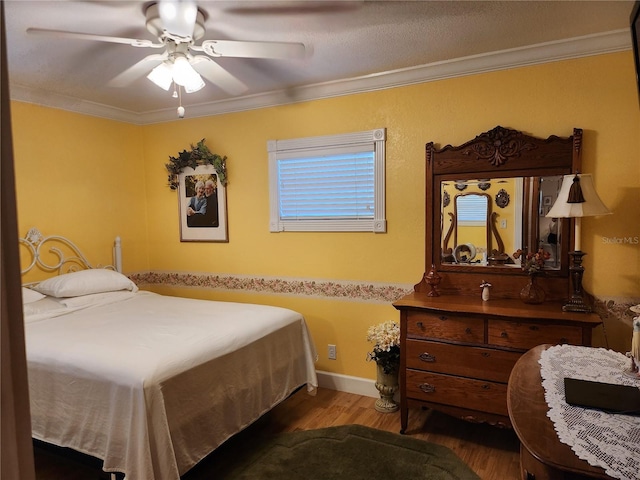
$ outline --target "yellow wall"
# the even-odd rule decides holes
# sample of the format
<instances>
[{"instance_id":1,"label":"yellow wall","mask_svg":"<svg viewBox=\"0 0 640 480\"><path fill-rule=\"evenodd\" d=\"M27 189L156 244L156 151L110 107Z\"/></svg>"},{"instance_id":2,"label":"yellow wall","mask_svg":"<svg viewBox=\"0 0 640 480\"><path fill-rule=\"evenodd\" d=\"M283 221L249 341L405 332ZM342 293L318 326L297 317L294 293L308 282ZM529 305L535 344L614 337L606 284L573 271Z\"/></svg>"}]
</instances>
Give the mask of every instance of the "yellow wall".
<instances>
[{"instance_id":1,"label":"yellow wall","mask_svg":"<svg viewBox=\"0 0 640 480\"><path fill-rule=\"evenodd\" d=\"M604 238L640 236L640 187L640 117L631 52L623 52L304 103L140 127L15 102L13 108L20 232L35 224L45 231L85 237L92 255L103 254L101 243L118 234L124 238L125 271L175 271L405 284L418 283L424 271L425 142L434 141L439 146L462 143L498 125L538 136L571 135L573 127L584 128L583 171L594 175L598 192L615 215L584 219L582 247L588 254L585 258L585 287L599 297L640 298L640 245L606 242ZM387 233L269 233L267 140L345 133L387 127ZM301 311L307 319L320 354L318 369L374 379L375 367L365 361L367 326L399 316L390 304L165 287L155 291L215 299L278 304ZM229 243L180 243L176 193L168 188L165 168L168 158L203 138L212 151L227 156L229 182L227 186ZM620 350L627 348L630 325L607 325L609 345ZM338 361L327 360L326 344L337 344Z\"/></svg>"},{"instance_id":2,"label":"yellow wall","mask_svg":"<svg viewBox=\"0 0 640 480\"><path fill-rule=\"evenodd\" d=\"M22 237L34 225L45 235L64 235L76 242L94 264L112 264L111 247L116 236L120 236L127 252L124 262L124 270L148 269L146 225L147 208L141 128L127 124L21 103L15 102L11 104L12 114L19 231Z\"/></svg>"}]
</instances>

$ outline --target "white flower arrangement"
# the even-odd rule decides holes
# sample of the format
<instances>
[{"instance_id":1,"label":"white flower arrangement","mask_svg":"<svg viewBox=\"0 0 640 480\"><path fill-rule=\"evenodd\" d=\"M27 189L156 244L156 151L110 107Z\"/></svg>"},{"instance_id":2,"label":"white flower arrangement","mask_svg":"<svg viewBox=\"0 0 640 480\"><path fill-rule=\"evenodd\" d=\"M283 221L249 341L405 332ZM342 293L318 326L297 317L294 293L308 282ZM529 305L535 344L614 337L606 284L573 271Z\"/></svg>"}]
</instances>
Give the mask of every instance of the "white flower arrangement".
<instances>
[{"instance_id":1,"label":"white flower arrangement","mask_svg":"<svg viewBox=\"0 0 640 480\"><path fill-rule=\"evenodd\" d=\"M367 334L367 340L374 343L373 351L367 353L367 360L372 360L383 367L385 373L390 373L399 366L400 356L400 327L395 321L387 321L380 324L369 327Z\"/></svg>"}]
</instances>

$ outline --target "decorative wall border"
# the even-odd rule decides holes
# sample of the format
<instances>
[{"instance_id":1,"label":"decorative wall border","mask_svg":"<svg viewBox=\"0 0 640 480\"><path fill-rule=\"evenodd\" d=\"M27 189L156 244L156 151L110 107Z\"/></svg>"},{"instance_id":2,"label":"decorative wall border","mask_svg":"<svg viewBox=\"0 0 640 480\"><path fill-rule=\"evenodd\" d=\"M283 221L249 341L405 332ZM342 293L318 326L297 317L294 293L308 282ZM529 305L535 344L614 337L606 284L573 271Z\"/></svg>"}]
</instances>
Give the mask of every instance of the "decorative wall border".
<instances>
[{"instance_id":1,"label":"decorative wall border","mask_svg":"<svg viewBox=\"0 0 640 480\"><path fill-rule=\"evenodd\" d=\"M594 303L594 312L599 315L602 320L606 324L609 319L617 321L629 326L629 341L631 341L631 333L633 318L638 315L631 311L630 307L640 304L640 298L602 297L596 297Z\"/></svg>"},{"instance_id":2,"label":"decorative wall border","mask_svg":"<svg viewBox=\"0 0 640 480\"><path fill-rule=\"evenodd\" d=\"M367 302L390 303L413 291L413 285L372 283L329 280L301 279L199 273L169 272L144 272L128 275L138 285L159 285L232 291L247 291L259 293L315 297Z\"/></svg>"}]
</instances>

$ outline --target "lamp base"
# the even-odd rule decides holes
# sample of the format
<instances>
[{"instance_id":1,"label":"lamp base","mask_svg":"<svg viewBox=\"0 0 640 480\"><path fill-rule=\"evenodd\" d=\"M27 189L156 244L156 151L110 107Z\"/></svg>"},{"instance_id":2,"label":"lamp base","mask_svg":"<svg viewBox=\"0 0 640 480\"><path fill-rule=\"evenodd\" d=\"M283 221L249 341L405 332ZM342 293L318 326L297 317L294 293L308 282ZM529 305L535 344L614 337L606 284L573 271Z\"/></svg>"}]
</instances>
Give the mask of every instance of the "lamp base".
<instances>
[{"instance_id":1,"label":"lamp base","mask_svg":"<svg viewBox=\"0 0 640 480\"><path fill-rule=\"evenodd\" d=\"M592 308L589 305L585 304L582 297L573 298L573 297L565 303L562 308L563 311L571 312L575 312L588 313L592 312Z\"/></svg>"},{"instance_id":2,"label":"lamp base","mask_svg":"<svg viewBox=\"0 0 640 480\"><path fill-rule=\"evenodd\" d=\"M572 281L573 291L569 300L562 308L563 311L579 312L584 313L589 313L592 311L591 307L584 302L584 296L582 290L582 281L584 269L582 265L582 258L585 254L585 252L579 251L568 252L572 259L572 263L569 268Z\"/></svg>"}]
</instances>

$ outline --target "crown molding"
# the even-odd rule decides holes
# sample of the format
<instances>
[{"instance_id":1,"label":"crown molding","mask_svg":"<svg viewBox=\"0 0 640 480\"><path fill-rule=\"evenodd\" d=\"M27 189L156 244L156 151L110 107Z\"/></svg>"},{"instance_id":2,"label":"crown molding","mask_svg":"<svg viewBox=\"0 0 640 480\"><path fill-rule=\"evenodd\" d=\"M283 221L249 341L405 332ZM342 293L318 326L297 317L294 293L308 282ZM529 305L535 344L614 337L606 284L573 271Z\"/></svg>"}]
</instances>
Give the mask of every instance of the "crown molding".
<instances>
[{"instance_id":1,"label":"crown molding","mask_svg":"<svg viewBox=\"0 0 640 480\"><path fill-rule=\"evenodd\" d=\"M613 31L476 55L368 75L300 87L286 91L277 91L188 106L188 118L195 118L263 108L374 91L476 74L623 51L632 49L631 34L627 28ZM138 113L99 104L85 100L11 84L10 89L11 99L139 125L177 121L174 108Z\"/></svg>"}]
</instances>

